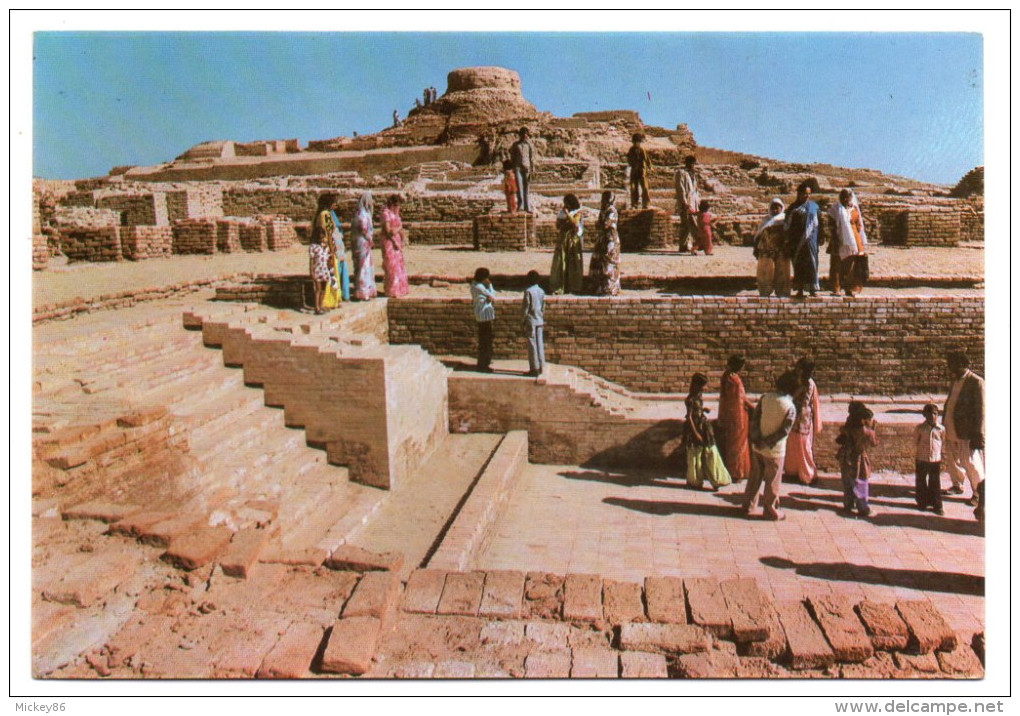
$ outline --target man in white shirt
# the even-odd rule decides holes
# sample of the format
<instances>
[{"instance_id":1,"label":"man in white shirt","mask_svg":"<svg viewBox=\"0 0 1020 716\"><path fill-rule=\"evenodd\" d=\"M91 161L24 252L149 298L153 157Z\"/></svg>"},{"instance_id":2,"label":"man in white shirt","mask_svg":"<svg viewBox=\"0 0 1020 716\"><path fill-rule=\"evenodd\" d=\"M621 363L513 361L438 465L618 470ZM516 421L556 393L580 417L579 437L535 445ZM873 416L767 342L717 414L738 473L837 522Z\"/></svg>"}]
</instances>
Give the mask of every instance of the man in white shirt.
<instances>
[{"instance_id":1,"label":"man in white shirt","mask_svg":"<svg viewBox=\"0 0 1020 716\"><path fill-rule=\"evenodd\" d=\"M696 169L696 158L692 155L686 157L684 167L675 172L675 213L680 217L680 237L678 250L683 253L691 251L697 236L697 221L696 216L700 202L700 195L698 189L698 175Z\"/></svg>"},{"instance_id":2,"label":"man in white shirt","mask_svg":"<svg viewBox=\"0 0 1020 716\"><path fill-rule=\"evenodd\" d=\"M491 362L493 350L494 330L494 305L495 293L491 282L489 269L483 267L476 270L471 287L472 307L478 327L478 347L477 370L481 372L492 373Z\"/></svg>"},{"instance_id":3,"label":"man in white shirt","mask_svg":"<svg viewBox=\"0 0 1020 716\"><path fill-rule=\"evenodd\" d=\"M924 406L923 413L925 421L918 425L915 432L915 498L918 509L924 511L930 507L936 515L944 515L943 509L940 480L945 429L938 421L939 409L933 402Z\"/></svg>"},{"instance_id":4,"label":"man in white shirt","mask_svg":"<svg viewBox=\"0 0 1020 716\"><path fill-rule=\"evenodd\" d=\"M529 286L525 291L522 304L524 329L528 344L529 368L529 376L538 377L545 368L544 341L544 304L545 294L539 283L540 277L537 271L531 270L527 275Z\"/></svg>"},{"instance_id":5,"label":"man in white shirt","mask_svg":"<svg viewBox=\"0 0 1020 716\"><path fill-rule=\"evenodd\" d=\"M751 447L751 469L744 496L743 509L748 517L757 508L759 490L764 482L763 518L779 522L786 517L779 509L779 490L781 482L787 439L796 419L796 408L791 396L798 386L796 376L791 372L786 372L776 382L775 391L763 395L756 406L750 423Z\"/></svg>"}]
</instances>

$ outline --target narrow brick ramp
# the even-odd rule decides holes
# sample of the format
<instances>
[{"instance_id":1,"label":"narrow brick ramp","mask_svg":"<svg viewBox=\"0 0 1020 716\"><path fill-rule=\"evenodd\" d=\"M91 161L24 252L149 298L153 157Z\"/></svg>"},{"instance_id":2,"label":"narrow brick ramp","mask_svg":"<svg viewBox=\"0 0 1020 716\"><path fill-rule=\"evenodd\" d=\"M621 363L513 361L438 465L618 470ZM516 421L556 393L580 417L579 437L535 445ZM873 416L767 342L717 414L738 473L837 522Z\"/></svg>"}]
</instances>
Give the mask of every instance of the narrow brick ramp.
<instances>
[{"instance_id":1,"label":"narrow brick ramp","mask_svg":"<svg viewBox=\"0 0 1020 716\"><path fill-rule=\"evenodd\" d=\"M419 566L442 533L448 522L500 443L502 436L491 434L451 435L415 473L411 478L391 492L386 500L364 526L354 531L347 541L351 544L378 552L401 552L405 558L401 577L405 578L415 567Z\"/></svg>"}]
</instances>

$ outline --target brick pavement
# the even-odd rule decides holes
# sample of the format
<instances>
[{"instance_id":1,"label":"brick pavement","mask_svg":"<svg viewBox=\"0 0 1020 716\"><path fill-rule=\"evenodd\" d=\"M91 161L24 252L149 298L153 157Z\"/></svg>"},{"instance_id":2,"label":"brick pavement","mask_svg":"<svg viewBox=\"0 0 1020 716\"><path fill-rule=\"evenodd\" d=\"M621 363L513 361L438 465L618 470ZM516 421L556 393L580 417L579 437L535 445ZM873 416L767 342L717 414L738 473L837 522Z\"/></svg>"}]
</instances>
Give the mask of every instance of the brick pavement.
<instances>
[{"instance_id":1,"label":"brick pavement","mask_svg":"<svg viewBox=\"0 0 1020 716\"><path fill-rule=\"evenodd\" d=\"M874 477L872 491L876 516L868 520L848 519L838 513L842 499L837 476L825 476L816 487L785 483L782 488L785 523L741 519L738 508L743 485L730 486L717 493L688 491L678 479L648 471L609 471L566 466L528 465L501 519L496 523L486 549L477 554L469 568L534 570L558 573L596 573L613 580L640 581L648 575L751 577L778 601L826 594L887 603L900 599L930 599L958 632L981 631L984 623L984 540L970 508L959 498L948 498L945 518L916 511L913 500L913 477L881 472Z\"/></svg>"}]
</instances>

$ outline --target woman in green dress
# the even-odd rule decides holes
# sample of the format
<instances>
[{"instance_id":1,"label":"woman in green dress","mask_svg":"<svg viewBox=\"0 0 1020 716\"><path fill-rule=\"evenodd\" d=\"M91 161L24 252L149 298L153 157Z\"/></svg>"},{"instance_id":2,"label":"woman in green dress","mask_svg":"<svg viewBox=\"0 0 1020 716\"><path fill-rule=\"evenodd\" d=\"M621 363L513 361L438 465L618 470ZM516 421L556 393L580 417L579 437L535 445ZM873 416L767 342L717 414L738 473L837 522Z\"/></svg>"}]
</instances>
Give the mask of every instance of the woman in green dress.
<instances>
[{"instance_id":1,"label":"woman in green dress","mask_svg":"<svg viewBox=\"0 0 1020 716\"><path fill-rule=\"evenodd\" d=\"M688 396L685 400L687 415L683 429L684 437L687 478L687 485L693 489L701 489L705 481L710 484L713 491L732 483L731 477L724 464L715 441L714 433L703 404L703 391L708 382L708 377L703 373L695 373L692 377Z\"/></svg>"},{"instance_id":2,"label":"woman in green dress","mask_svg":"<svg viewBox=\"0 0 1020 716\"><path fill-rule=\"evenodd\" d=\"M550 275L550 291L555 294L581 294L583 289L583 210L577 196L573 194L568 194L564 197L563 206L556 221L559 236L553 259Z\"/></svg>"}]
</instances>

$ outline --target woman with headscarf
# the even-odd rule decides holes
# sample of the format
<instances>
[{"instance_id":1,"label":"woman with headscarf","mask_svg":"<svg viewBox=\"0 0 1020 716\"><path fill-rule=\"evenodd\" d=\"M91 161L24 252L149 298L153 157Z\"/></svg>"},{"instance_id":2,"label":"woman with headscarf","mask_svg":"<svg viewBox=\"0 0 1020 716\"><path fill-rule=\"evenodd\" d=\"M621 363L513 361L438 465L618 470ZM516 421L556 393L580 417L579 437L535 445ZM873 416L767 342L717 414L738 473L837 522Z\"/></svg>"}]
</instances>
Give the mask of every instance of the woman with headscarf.
<instances>
[{"instance_id":1,"label":"woman with headscarf","mask_svg":"<svg viewBox=\"0 0 1020 716\"><path fill-rule=\"evenodd\" d=\"M594 295L607 296L619 295L620 290L620 275L619 270L620 250L618 230L618 213L614 204L615 194L610 191L604 191L601 197L601 203L597 226L597 239L590 262L589 277Z\"/></svg>"},{"instance_id":2,"label":"woman with headscarf","mask_svg":"<svg viewBox=\"0 0 1020 716\"><path fill-rule=\"evenodd\" d=\"M331 268L331 284L336 294L336 302L333 307L342 301L349 302L350 298L349 268L347 262L346 248L343 239L342 225L336 213L336 200L329 213L334 227L332 234L333 246L333 254Z\"/></svg>"},{"instance_id":3,"label":"woman with headscarf","mask_svg":"<svg viewBox=\"0 0 1020 716\"><path fill-rule=\"evenodd\" d=\"M354 296L355 300L362 301L373 299L377 294L372 256L373 244L373 199L370 191L366 191L360 197L355 214L352 220L352 254L354 265L354 277L355 281Z\"/></svg>"},{"instance_id":4,"label":"woman with headscarf","mask_svg":"<svg viewBox=\"0 0 1020 716\"><path fill-rule=\"evenodd\" d=\"M712 426L707 416L703 401L703 391L708 382L708 377L703 373L698 372L692 376L688 395L685 401L687 413L683 429L683 442L685 446L686 476L687 485L693 489L701 489L706 481L714 492L720 487L733 483L731 477L724 464L716 443Z\"/></svg>"},{"instance_id":5,"label":"woman with headscarf","mask_svg":"<svg viewBox=\"0 0 1020 716\"><path fill-rule=\"evenodd\" d=\"M559 235L550 273L550 288L552 293L557 294L569 293L580 294L583 288L583 211L579 200L575 194L567 194L563 201L563 207L556 218L556 225Z\"/></svg>"},{"instance_id":6,"label":"woman with headscarf","mask_svg":"<svg viewBox=\"0 0 1020 716\"><path fill-rule=\"evenodd\" d=\"M384 290L387 298L398 298L409 294L409 285L404 262L403 247L405 240L400 213L402 198L398 195L391 195L382 211L382 228L383 238L382 249L384 276Z\"/></svg>"},{"instance_id":7,"label":"woman with headscarf","mask_svg":"<svg viewBox=\"0 0 1020 716\"><path fill-rule=\"evenodd\" d=\"M785 297L790 296L790 261L786 253L784 201L777 197L772 199L769 206L769 214L761 223L754 234L753 243L753 254L757 261L757 279L759 295L765 297L770 296L774 289L776 296Z\"/></svg>"},{"instance_id":8,"label":"woman with headscarf","mask_svg":"<svg viewBox=\"0 0 1020 716\"><path fill-rule=\"evenodd\" d=\"M830 207L829 212L835 222L835 234L829 249L831 253L830 278L833 283L833 292L839 294L841 285L847 296L853 296L859 294L867 278L867 258L866 251L867 241L863 218L857 198L851 189L846 188L840 191L839 201Z\"/></svg>"},{"instance_id":9,"label":"woman with headscarf","mask_svg":"<svg viewBox=\"0 0 1020 716\"><path fill-rule=\"evenodd\" d=\"M753 404L747 399L744 387L739 374L745 364L745 357L739 354L729 356L721 381L718 421L719 431L718 442L724 465L734 481L739 482L748 477L750 470L749 433L749 412L753 410Z\"/></svg>"},{"instance_id":10,"label":"woman with headscarf","mask_svg":"<svg viewBox=\"0 0 1020 716\"><path fill-rule=\"evenodd\" d=\"M338 230L333 209L337 198L335 194L325 193L319 197L315 216L313 220L309 246L310 272L313 284L315 307L315 314L322 314L325 309L335 308L339 297L339 282L336 270L335 235Z\"/></svg>"},{"instance_id":11,"label":"woman with headscarf","mask_svg":"<svg viewBox=\"0 0 1020 716\"><path fill-rule=\"evenodd\" d=\"M813 436L823 430L819 404L818 390L813 377L815 361L806 356L799 359L795 365L794 371L798 380L798 388L793 397L796 410L796 418L787 442L784 464L784 473L790 480L797 478L802 484L811 485L818 476L813 453Z\"/></svg>"},{"instance_id":12,"label":"woman with headscarf","mask_svg":"<svg viewBox=\"0 0 1020 716\"><path fill-rule=\"evenodd\" d=\"M793 284L797 291L796 298L803 298L805 288L815 297L819 289L818 274L818 242L819 212L818 205L810 199L812 189L809 181L804 181L797 187L797 199L788 207L784 224L787 236L787 254L790 258L793 266Z\"/></svg>"}]
</instances>

